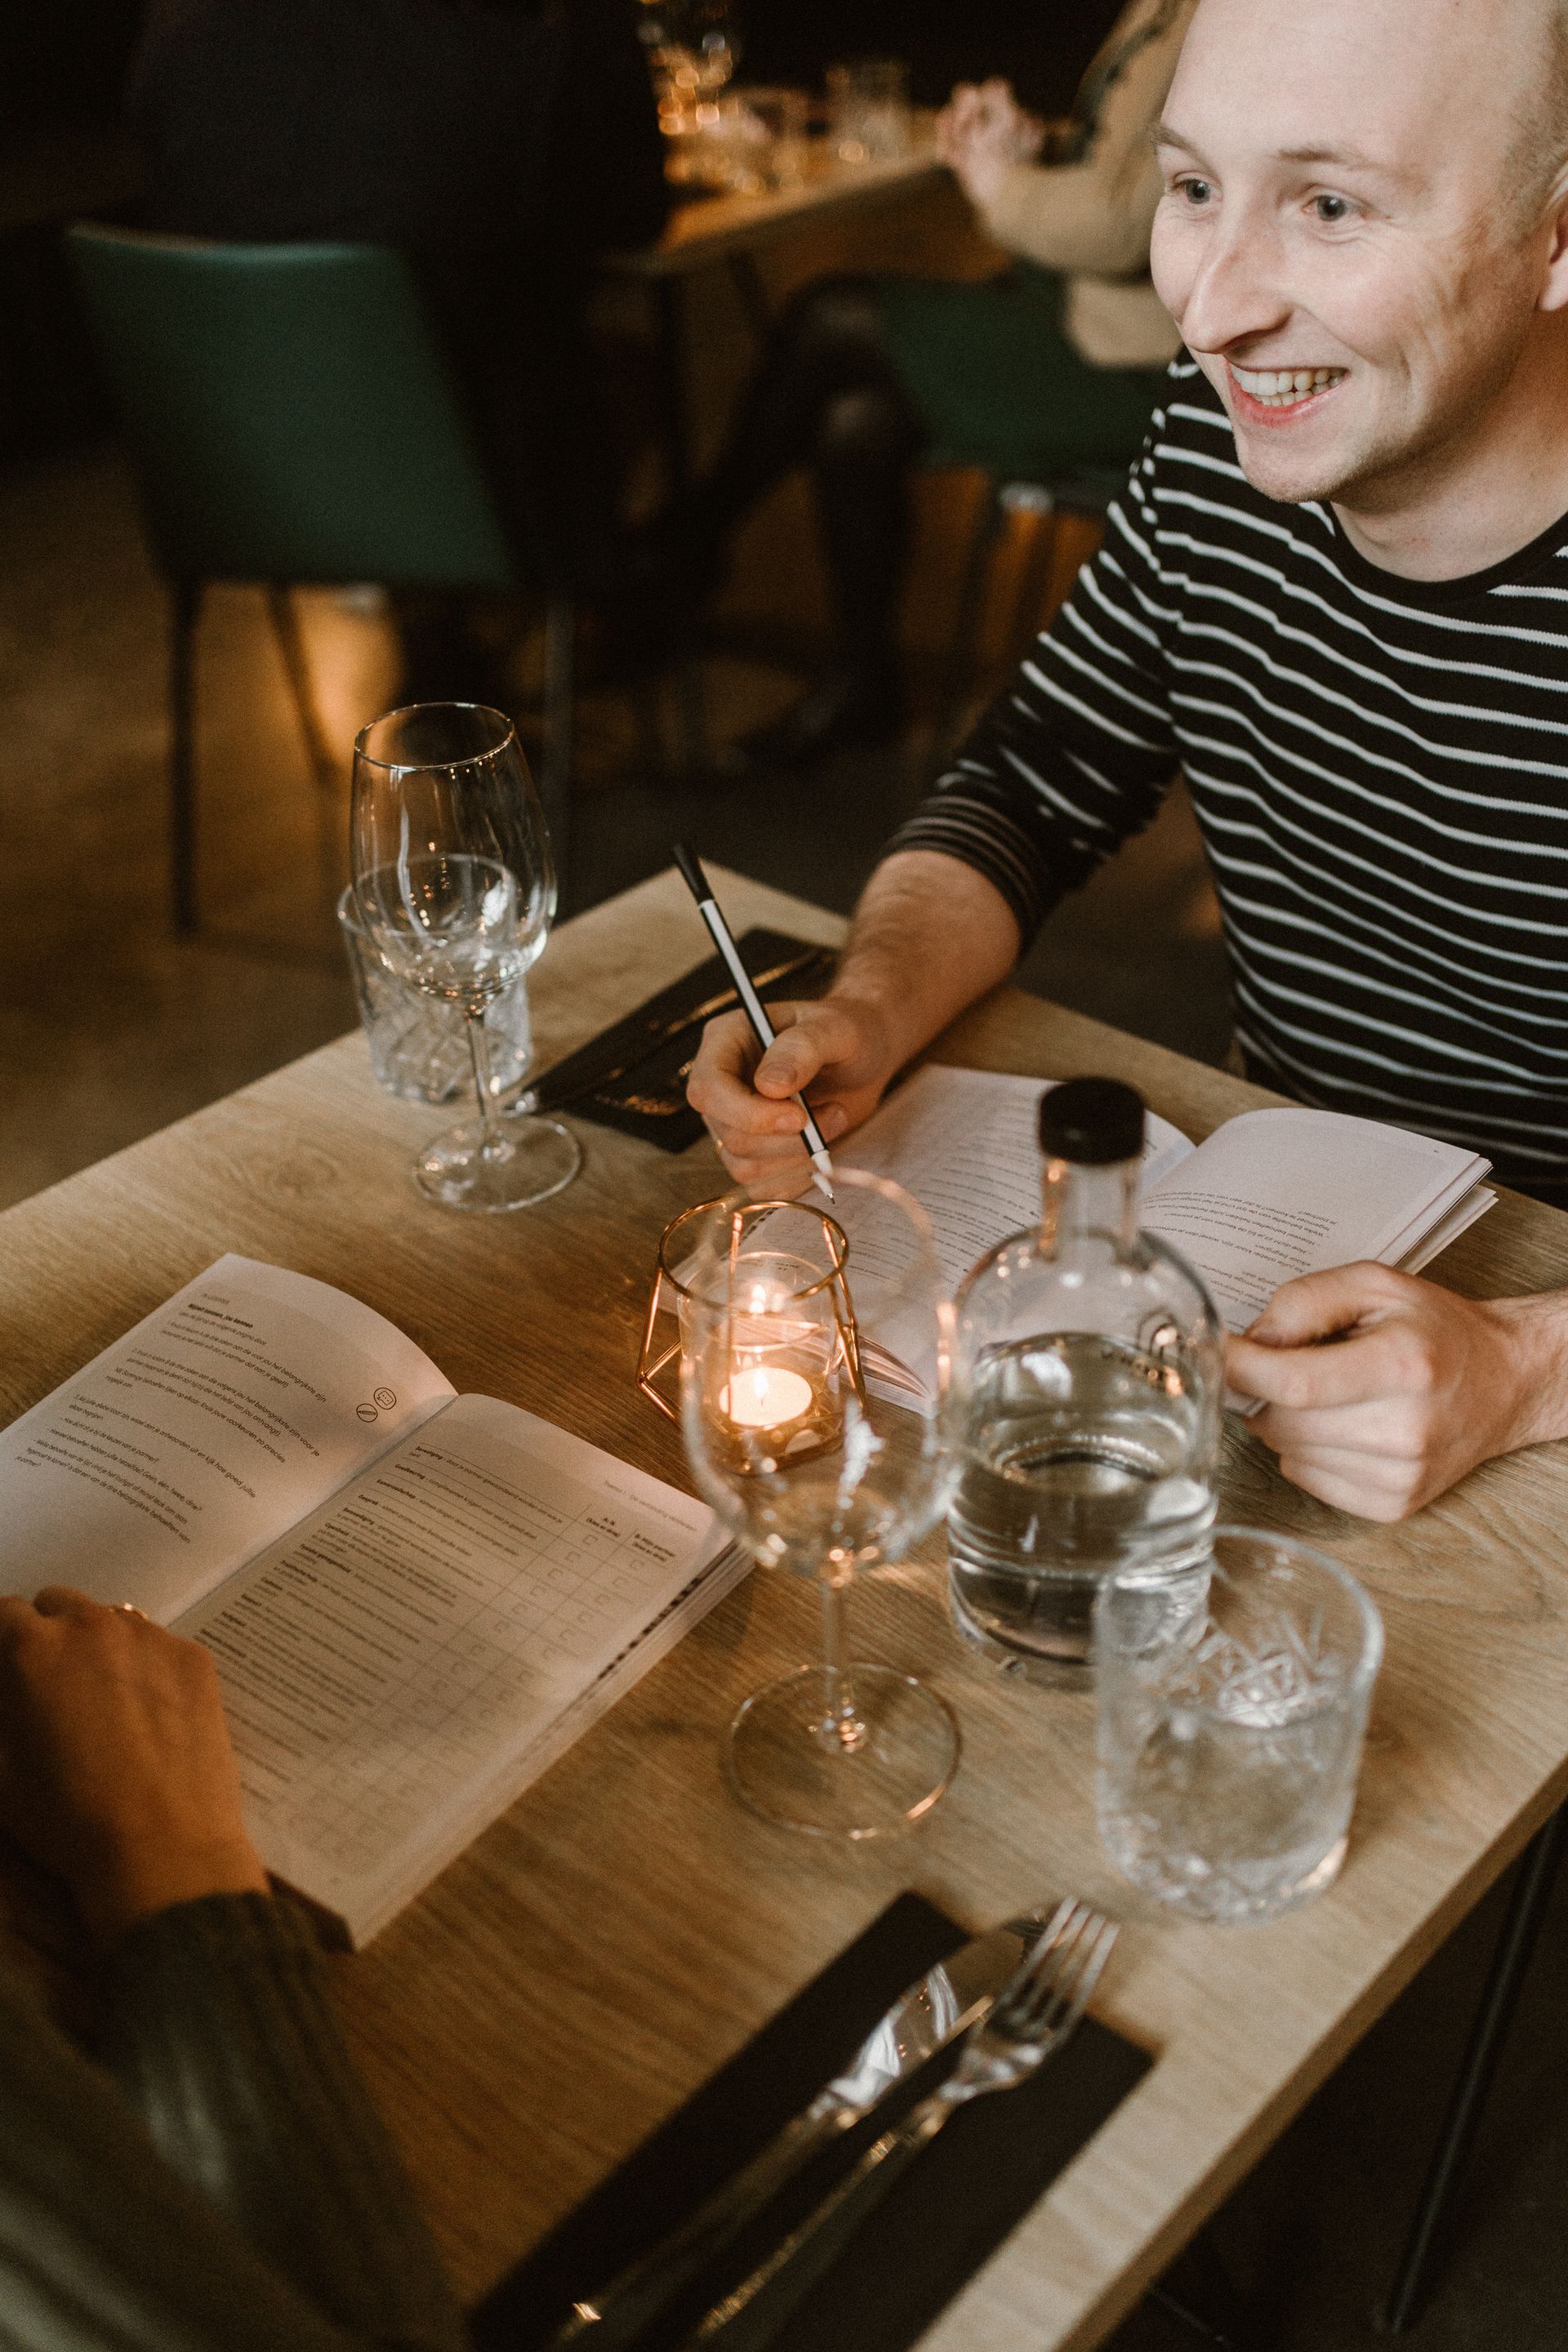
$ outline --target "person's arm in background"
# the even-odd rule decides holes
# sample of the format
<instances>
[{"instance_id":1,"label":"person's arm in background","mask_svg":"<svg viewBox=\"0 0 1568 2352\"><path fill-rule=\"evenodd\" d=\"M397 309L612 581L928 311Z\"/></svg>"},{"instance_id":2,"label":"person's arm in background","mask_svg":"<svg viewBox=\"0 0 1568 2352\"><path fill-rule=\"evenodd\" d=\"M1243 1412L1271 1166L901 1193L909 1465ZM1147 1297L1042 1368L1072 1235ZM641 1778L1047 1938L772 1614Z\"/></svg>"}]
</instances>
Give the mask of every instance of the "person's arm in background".
<instances>
[{"instance_id":1,"label":"person's arm in background","mask_svg":"<svg viewBox=\"0 0 1568 2352\"><path fill-rule=\"evenodd\" d=\"M60 1591L0 1602L0 1825L67 1885L104 1950L101 2053L120 2090L7 1986L0 1990L0 2336L25 2352L459 2352L465 2334L393 2149L348 2059L330 2008L322 1960L295 1912L272 1897L239 1818L237 1781L210 1657L152 1624Z\"/></svg>"},{"instance_id":2,"label":"person's arm in background","mask_svg":"<svg viewBox=\"0 0 1568 2352\"><path fill-rule=\"evenodd\" d=\"M941 121L941 148L991 236L1008 250L1053 271L1117 278L1146 273L1151 227L1163 184L1148 136L1163 106L1195 0L1133 0L1111 33L1108 49L1133 37L1150 18L1157 22L1153 37L1135 49L1104 97L1088 152L1076 163L1042 166L1026 157L1025 117L1001 83L958 90Z\"/></svg>"},{"instance_id":3,"label":"person's arm in background","mask_svg":"<svg viewBox=\"0 0 1568 2352\"><path fill-rule=\"evenodd\" d=\"M828 1144L867 1117L900 1068L968 1003L1004 980L1051 908L1153 817L1177 764L1159 625L1171 595L1159 576L1152 499L1156 458L1146 455L1109 520L1104 548L1081 574L1069 602L984 718L935 792L895 837L864 893L834 985L821 1003L770 1006L780 1036L763 1057L741 1016L725 1016L706 1031L688 1089L739 1183L800 1190L810 1179L794 1093L805 1092Z\"/></svg>"}]
</instances>

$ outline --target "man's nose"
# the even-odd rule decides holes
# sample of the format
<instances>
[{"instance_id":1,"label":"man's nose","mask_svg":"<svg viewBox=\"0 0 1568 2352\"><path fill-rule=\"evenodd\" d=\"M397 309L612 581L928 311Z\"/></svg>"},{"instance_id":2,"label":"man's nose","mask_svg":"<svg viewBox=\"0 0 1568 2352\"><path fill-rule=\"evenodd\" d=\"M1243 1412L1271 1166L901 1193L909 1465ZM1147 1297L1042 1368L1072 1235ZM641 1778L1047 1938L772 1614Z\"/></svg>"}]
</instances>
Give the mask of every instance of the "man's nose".
<instances>
[{"instance_id":1,"label":"man's nose","mask_svg":"<svg viewBox=\"0 0 1568 2352\"><path fill-rule=\"evenodd\" d=\"M1239 217L1217 227L1201 253L1178 321L1189 350L1218 353L1236 342L1277 330L1289 318L1292 306L1286 286L1279 241L1264 223Z\"/></svg>"}]
</instances>

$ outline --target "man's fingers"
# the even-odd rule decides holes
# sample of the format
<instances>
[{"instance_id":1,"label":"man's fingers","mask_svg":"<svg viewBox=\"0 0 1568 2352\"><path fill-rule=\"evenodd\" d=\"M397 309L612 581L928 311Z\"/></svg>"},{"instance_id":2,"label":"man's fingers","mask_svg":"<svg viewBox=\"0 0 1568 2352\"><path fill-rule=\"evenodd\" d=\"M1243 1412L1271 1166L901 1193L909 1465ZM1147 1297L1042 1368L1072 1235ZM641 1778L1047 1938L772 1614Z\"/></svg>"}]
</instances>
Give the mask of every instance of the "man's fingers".
<instances>
[{"instance_id":1,"label":"man's fingers","mask_svg":"<svg viewBox=\"0 0 1568 2352\"><path fill-rule=\"evenodd\" d=\"M1342 1341L1289 1346L1262 1345L1248 1336L1230 1338L1226 1352L1226 1378L1232 1391L1296 1412L1312 1412L1368 1403L1389 1394L1395 1385L1395 1370L1384 1335L1374 1329Z\"/></svg>"},{"instance_id":2,"label":"man's fingers","mask_svg":"<svg viewBox=\"0 0 1568 2352\"><path fill-rule=\"evenodd\" d=\"M1364 1318L1393 1306L1405 1279L1373 1262L1364 1261L1298 1277L1280 1286L1264 1312L1248 1328L1247 1339L1279 1348L1299 1347L1351 1328Z\"/></svg>"},{"instance_id":3,"label":"man's fingers","mask_svg":"<svg viewBox=\"0 0 1568 2352\"><path fill-rule=\"evenodd\" d=\"M87 1622L99 1614L103 1605L76 1589L64 1586L48 1586L39 1591L33 1604L38 1613L45 1616L79 1619Z\"/></svg>"}]
</instances>

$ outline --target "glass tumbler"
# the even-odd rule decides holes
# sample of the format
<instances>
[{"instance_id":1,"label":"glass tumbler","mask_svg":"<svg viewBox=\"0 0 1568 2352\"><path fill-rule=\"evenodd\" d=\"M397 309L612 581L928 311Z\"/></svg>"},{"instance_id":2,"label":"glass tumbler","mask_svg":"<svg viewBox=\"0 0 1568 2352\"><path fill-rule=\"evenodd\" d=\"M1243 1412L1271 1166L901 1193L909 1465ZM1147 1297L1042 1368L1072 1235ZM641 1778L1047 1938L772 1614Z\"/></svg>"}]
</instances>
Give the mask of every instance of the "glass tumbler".
<instances>
[{"instance_id":1,"label":"glass tumbler","mask_svg":"<svg viewBox=\"0 0 1568 2352\"><path fill-rule=\"evenodd\" d=\"M1094 1658L1099 1696L1097 1808L1101 1843L1128 1880L1190 1917L1224 1924L1267 1918L1324 1890L1337 1875L1346 1851L1367 1714L1384 1646L1381 1618L1359 1582L1331 1558L1292 1538L1263 1530L1231 1526L1215 1530L1211 1559L1173 1584L1129 1570L1107 1579L1094 1604Z\"/></svg>"},{"instance_id":2,"label":"glass tumbler","mask_svg":"<svg viewBox=\"0 0 1568 2352\"><path fill-rule=\"evenodd\" d=\"M464 1018L458 1009L430 998L386 969L358 918L352 884L339 897L337 915L374 1076L381 1088L402 1099L440 1103L457 1098L471 1082L471 1065ZM485 1008L491 1095L499 1100L521 1082L531 1061L531 1034L527 979L525 974Z\"/></svg>"},{"instance_id":3,"label":"glass tumbler","mask_svg":"<svg viewBox=\"0 0 1568 2352\"><path fill-rule=\"evenodd\" d=\"M828 67L826 76L831 145L840 161L855 165L898 163L910 153L912 137L912 116L908 92L908 67L901 59L867 58Z\"/></svg>"}]
</instances>

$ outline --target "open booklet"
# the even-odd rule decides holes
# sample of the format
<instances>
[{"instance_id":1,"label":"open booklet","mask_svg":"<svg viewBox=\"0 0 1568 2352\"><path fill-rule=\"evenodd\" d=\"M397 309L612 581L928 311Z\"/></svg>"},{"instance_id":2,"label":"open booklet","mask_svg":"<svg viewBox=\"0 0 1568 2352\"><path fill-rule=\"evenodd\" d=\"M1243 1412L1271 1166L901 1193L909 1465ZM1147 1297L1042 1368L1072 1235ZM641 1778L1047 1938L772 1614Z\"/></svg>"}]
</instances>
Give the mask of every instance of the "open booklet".
<instances>
[{"instance_id":1,"label":"open booklet","mask_svg":"<svg viewBox=\"0 0 1568 2352\"><path fill-rule=\"evenodd\" d=\"M1196 1146L1167 1121L1148 1113L1142 1181L1142 1221L1202 1273L1227 1329L1244 1331L1283 1282L1294 1276L1365 1259L1416 1273L1494 1203L1496 1195L1481 1183L1490 1162L1464 1149L1353 1116L1281 1107L1242 1113ZM835 1154L838 1161L894 1178L920 1201L931 1219L943 1276L954 1288L978 1258L1013 1233L1037 1223L1040 1212L1039 1098L1049 1082L930 1064L918 1070ZM894 1335L869 1332L871 1370L892 1391L905 1371ZM837 1210L854 1247L855 1196L847 1187Z\"/></svg>"},{"instance_id":2,"label":"open booklet","mask_svg":"<svg viewBox=\"0 0 1568 2352\"><path fill-rule=\"evenodd\" d=\"M0 1434L0 1591L31 1596L47 1583L69 1583L109 1603L127 1601L207 1646L216 1661L243 1780L247 1822L265 1864L363 1941L400 1909L736 1582L748 1564L702 1505L521 1409L483 1396L459 1396L416 1345L371 1308L314 1279L228 1255Z\"/></svg>"}]
</instances>

